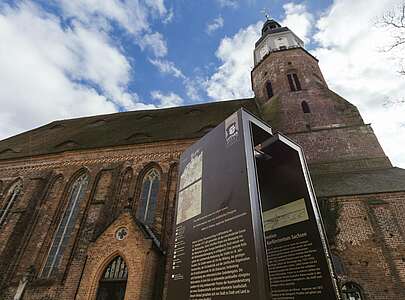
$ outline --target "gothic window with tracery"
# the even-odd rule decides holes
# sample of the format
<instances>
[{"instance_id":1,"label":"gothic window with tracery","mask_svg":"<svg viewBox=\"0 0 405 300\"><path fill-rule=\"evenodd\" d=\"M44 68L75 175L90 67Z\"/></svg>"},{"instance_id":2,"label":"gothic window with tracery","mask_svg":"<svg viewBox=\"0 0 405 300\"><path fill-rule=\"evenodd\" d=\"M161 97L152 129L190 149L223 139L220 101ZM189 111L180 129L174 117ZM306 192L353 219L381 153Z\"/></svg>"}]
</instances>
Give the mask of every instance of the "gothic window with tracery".
<instances>
[{"instance_id":1,"label":"gothic window with tracery","mask_svg":"<svg viewBox=\"0 0 405 300\"><path fill-rule=\"evenodd\" d=\"M359 286L356 284L352 282L348 282L343 285L341 290L342 292L342 294L343 300L363 300L362 294Z\"/></svg>"},{"instance_id":2,"label":"gothic window with tracery","mask_svg":"<svg viewBox=\"0 0 405 300\"><path fill-rule=\"evenodd\" d=\"M77 178L69 189L67 205L54 235L51 246L49 250L46 262L41 272L41 277L47 278L55 274L58 269L61 258L69 240L70 235L71 235L80 211L80 205L84 197L89 178L87 174L84 174Z\"/></svg>"},{"instance_id":3,"label":"gothic window with tracery","mask_svg":"<svg viewBox=\"0 0 405 300\"><path fill-rule=\"evenodd\" d=\"M125 297L125 292L127 283L128 271L127 266L124 260L121 256L117 256L116 258L112 260L108 266L105 269L99 281L96 300L107 300L111 299L118 300L123 300Z\"/></svg>"},{"instance_id":4,"label":"gothic window with tracery","mask_svg":"<svg viewBox=\"0 0 405 300\"><path fill-rule=\"evenodd\" d=\"M143 178L139 204L137 212L137 219L141 222L147 225L151 225L153 223L156 205L157 205L157 198L159 190L160 182L160 174L157 169L153 168L145 174L144 178Z\"/></svg>"},{"instance_id":5,"label":"gothic window with tracery","mask_svg":"<svg viewBox=\"0 0 405 300\"><path fill-rule=\"evenodd\" d=\"M21 180L18 180L9 190L10 192L5 194L5 198L2 206L0 212L0 228L5 224L12 208L17 200L18 196L22 190L22 184Z\"/></svg>"}]
</instances>

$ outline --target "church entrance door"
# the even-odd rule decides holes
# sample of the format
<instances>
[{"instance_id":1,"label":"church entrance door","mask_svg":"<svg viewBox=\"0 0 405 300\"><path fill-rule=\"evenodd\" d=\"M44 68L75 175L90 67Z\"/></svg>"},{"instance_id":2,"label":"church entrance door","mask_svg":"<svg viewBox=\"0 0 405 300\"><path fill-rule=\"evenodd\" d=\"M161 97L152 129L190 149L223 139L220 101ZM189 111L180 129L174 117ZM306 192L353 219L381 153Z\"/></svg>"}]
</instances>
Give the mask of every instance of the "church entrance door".
<instances>
[{"instance_id":1,"label":"church entrance door","mask_svg":"<svg viewBox=\"0 0 405 300\"><path fill-rule=\"evenodd\" d=\"M96 300L124 300L128 274L127 267L124 261L121 256L116 256L106 268L99 282Z\"/></svg>"},{"instance_id":2,"label":"church entrance door","mask_svg":"<svg viewBox=\"0 0 405 300\"><path fill-rule=\"evenodd\" d=\"M126 285L126 281L103 281L105 282L100 281L99 287L96 300L124 300L125 294Z\"/></svg>"}]
</instances>

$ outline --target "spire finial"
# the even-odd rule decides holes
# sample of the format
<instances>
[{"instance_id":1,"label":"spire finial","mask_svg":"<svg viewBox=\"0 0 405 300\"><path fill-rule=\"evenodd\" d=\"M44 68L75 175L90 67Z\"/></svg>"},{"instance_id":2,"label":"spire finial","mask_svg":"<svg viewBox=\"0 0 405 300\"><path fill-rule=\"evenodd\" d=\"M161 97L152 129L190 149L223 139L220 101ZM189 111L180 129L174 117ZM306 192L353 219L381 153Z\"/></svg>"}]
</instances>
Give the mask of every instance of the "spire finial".
<instances>
[{"instance_id":1,"label":"spire finial","mask_svg":"<svg viewBox=\"0 0 405 300\"><path fill-rule=\"evenodd\" d=\"M270 14L268 9L264 8L260 11L265 16L266 20L270 20Z\"/></svg>"}]
</instances>

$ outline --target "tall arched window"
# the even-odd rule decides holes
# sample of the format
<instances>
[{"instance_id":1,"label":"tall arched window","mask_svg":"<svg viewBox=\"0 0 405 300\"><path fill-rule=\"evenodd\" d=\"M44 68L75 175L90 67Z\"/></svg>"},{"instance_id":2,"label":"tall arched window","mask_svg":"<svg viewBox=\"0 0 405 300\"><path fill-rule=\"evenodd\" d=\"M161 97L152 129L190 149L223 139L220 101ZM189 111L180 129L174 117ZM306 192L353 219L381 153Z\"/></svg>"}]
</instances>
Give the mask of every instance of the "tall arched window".
<instances>
[{"instance_id":1,"label":"tall arched window","mask_svg":"<svg viewBox=\"0 0 405 300\"><path fill-rule=\"evenodd\" d=\"M58 270L59 264L65 248L66 247L75 224L80 210L80 205L85 193L88 182L88 174L83 174L74 181L69 190L67 205L53 238L51 246L49 250L46 262L41 272L41 276L46 278L51 276Z\"/></svg>"},{"instance_id":2,"label":"tall arched window","mask_svg":"<svg viewBox=\"0 0 405 300\"><path fill-rule=\"evenodd\" d=\"M272 86L271 81L267 81L266 86L267 97L269 98L273 97L273 90Z\"/></svg>"},{"instance_id":3,"label":"tall arched window","mask_svg":"<svg viewBox=\"0 0 405 300\"><path fill-rule=\"evenodd\" d=\"M342 292L342 294L343 300L363 300L362 294L359 286L356 284L352 282L348 282L343 285L341 290Z\"/></svg>"},{"instance_id":4,"label":"tall arched window","mask_svg":"<svg viewBox=\"0 0 405 300\"><path fill-rule=\"evenodd\" d=\"M287 74L288 81L290 88L291 91L297 91L301 90L301 86L300 82L296 73L289 73L291 74Z\"/></svg>"},{"instance_id":5,"label":"tall arched window","mask_svg":"<svg viewBox=\"0 0 405 300\"><path fill-rule=\"evenodd\" d=\"M137 219L144 224L149 225L153 223L155 210L157 202L157 198L159 190L160 182L160 174L157 169L153 168L145 174L144 178L143 178L139 204L137 212Z\"/></svg>"},{"instance_id":6,"label":"tall arched window","mask_svg":"<svg viewBox=\"0 0 405 300\"><path fill-rule=\"evenodd\" d=\"M311 112L308 104L306 101L302 101L301 104L302 109L304 113L309 113Z\"/></svg>"},{"instance_id":7,"label":"tall arched window","mask_svg":"<svg viewBox=\"0 0 405 300\"><path fill-rule=\"evenodd\" d=\"M116 213L120 213L121 209L122 209L128 205L129 203L128 195L133 172L132 168L126 168L121 177L121 179L119 187L119 192L117 201L116 206Z\"/></svg>"},{"instance_id":8,"label":"tall arched window","mask_svg":"<svg viewBox=\"0 0 405 300\"><path fill-rule=\"evenodd\" d=\"M19 180L11 186L8 193L5 193L5 200L2 207L1 206L0 215L0 229L6 221L9 214L18 197L18 196L22 190L22 184L21 180Z\"/></svg>"},{"instance_id":9,"label":"tall arched window","mask_svg":"<svg viewBox=\"0 0 405 300\"><path fill-rule=\"evenodd\" d=\"M107 266L99 282L96 300L107 300L111 299L118 300L123 300L125 296L125 292L127 283L128 271L125 262L121 256L118 256Z\"/></svg>"}]
</instances>

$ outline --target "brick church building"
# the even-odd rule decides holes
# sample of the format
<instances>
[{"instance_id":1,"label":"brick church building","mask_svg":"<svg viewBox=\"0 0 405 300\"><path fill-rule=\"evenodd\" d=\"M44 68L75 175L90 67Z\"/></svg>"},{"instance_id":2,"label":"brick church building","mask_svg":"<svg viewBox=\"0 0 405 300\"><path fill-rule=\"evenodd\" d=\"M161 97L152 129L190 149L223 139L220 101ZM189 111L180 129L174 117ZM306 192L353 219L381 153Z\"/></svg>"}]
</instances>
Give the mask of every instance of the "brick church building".
<instances>
[{"instance_id":1,"label":"brick church building","mask_svg":"<svg viewBox=\"0 0 405 300\"><path fill-rule=\"evenodd\" d=\"M178 160L183 151L235 111L242 107L264 120L274 129L280 131L299 143L304 149L320 207L322 211L335 266L344 299L376 299L394 300L405 299L405 170L393 167L380 145L370 125L364 123L356 107L329 89L315 57L305 50L303 43L292 31L269 19L263 26L261 38L256 43L251 80L255 98L241 99L165 109L127 112L57 121L9 138L0 142L0 299L30 299L34 300L57 299L113 299L139 300L166 299L167 270L171 257L169 243L173 226Z\"/></svg>"}]
</instances>

